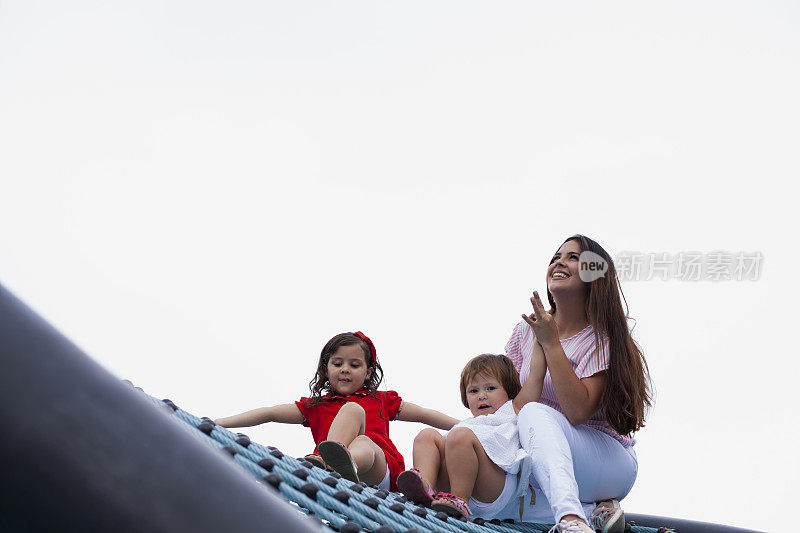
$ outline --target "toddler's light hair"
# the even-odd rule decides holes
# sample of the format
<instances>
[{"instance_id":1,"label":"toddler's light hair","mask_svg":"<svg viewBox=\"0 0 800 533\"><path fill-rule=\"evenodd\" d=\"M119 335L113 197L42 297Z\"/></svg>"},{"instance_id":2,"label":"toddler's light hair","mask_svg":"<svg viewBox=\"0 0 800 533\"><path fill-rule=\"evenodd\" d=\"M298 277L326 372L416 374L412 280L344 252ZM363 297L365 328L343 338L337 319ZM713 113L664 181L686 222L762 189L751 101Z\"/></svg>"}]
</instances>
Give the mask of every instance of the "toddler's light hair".
<instances>
[{"instance_id":1,"label":"toddler's light hair","mask_svg":"<svg viewBox=\"0 0 800 533\"><path fill-rule=\"evenodd\" d=\"M460 381L460 390L462 402L465 407L469 407L467 402L466 391L466 384L475 376L482 373L490 375L496 378L504 389L510 399L514 399L521 389L520 381L520 377L511 360L505 355L482 354L475 357L468 362L462 371Z\"/></svg>"}]
</instances>

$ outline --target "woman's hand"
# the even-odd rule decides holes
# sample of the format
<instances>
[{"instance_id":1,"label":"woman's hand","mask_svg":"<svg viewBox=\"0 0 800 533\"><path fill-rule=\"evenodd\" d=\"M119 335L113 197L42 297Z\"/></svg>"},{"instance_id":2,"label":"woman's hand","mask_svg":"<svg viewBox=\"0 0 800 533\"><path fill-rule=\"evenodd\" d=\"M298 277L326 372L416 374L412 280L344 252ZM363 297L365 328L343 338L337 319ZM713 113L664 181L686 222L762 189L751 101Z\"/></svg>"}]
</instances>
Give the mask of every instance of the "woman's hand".
<instances>
[{"instance_id":1,"label":"woman's hand","mask_svg":"<svg viewBox=\"0 0 800 533\"><path fill-rule=\"evenodd\" d=\"M557 326L552 315L545 310L537 292L535 290L531 299L534 312L529 315L522 314L522 317L531 327L536 337L536 340L543 345L546 345L559 342L559 335Z\"/></svg>"}]
</instances>

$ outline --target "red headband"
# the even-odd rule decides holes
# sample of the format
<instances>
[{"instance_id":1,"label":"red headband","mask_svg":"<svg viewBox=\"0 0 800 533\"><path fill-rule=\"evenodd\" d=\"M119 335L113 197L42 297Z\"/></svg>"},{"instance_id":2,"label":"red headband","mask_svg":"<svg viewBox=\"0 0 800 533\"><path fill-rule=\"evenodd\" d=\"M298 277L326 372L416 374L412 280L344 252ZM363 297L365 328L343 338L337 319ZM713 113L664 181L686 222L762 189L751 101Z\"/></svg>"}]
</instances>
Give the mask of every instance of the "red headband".
<instances>
[{"instance_id":1,"label":"red headband","mask_svg":"<svg viewBox=\"0 0 800 533\"><path fill-rule=\"evenodd\" d=\"M354 335L362 340L367 344L370 349L374 359L374 362L377 362L377 353L374 345L372 341L364 334L360 331L350 333Z\"/></svg>"}]
</instances>

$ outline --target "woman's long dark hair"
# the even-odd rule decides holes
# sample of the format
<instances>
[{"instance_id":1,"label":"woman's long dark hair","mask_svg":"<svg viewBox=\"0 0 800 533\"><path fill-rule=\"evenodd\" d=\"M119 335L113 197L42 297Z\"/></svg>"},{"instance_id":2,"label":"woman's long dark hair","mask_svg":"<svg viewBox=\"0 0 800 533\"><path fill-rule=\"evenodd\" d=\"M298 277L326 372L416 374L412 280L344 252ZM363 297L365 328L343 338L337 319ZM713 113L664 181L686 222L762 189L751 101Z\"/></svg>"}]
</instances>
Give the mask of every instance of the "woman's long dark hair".
<instances>
[{"instance_id":1,"label":"woman's long dark hair","mask_svg":"<svg viewBox=\"0 0 800 533\"><path fill-rule=\"evenodd\" d=\"M573 240L579 243L581 252L589 251L601 256L609 266L604 276L587 283L586 314L594 330L596 350L602 350L604 337L608 339L610 351L607 383L601 402L605 417L612 428L622 435L630 435L644 426L646 413L652 406L652 384L648 367L641 349L631 336L628 326L628 307L623 295L612 258L597 242L585 236L577 234L566 239L564 243ZM555 300L548 289L547 293L552 313L556 311Z\"/></svg>"},{"instance_id":2,"label":"woman's long dark hair","mask_svg":"<svg viewBox=\"0 0 800 533\"><path fill-rule=\"evenodd\" d=\"M323 395L330 393L330 382L327 375L327 365L331 357L340 346L360 345L364 351L367 368L372 370L370 375L365 381L362 387L374 395L383 378L383 371L369 345L362 339L352 333L343 333L335 336L326 343L321 352L317 370L315 375L309 384L311 395L309 399L309 405L313 406L319 403Z\"/></svg>"}]
</instances>

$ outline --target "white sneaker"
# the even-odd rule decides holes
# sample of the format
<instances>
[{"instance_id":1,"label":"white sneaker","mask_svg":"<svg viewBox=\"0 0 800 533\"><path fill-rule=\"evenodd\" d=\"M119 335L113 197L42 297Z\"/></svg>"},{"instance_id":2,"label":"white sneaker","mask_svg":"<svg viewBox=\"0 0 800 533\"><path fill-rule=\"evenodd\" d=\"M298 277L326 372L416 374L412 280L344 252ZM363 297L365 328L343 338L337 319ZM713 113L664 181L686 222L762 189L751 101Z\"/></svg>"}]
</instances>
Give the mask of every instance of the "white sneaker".
<instances>
[{"instance_id":1,"label":"white sneaker","mask_svg":"<svg viewBox=\"0 0 800 533\"><path fill-rule=\"evenodd\" d=\"M551 528L548 533L595 533L588 525L577 520L570 521L562 520Z\"/></svg>"},{"instance_id":2,"label":"white sneaker","mask_svg":"<svg viewBox=\"0 0 800 533\"><path fill-rule=\"evenodd\" d=\"M594 529L603 533L624 533L625 529L625 518L624 513L618 501L614 499L599 503L589 518L589 522Z\"/></svg>"}]
</instances>

